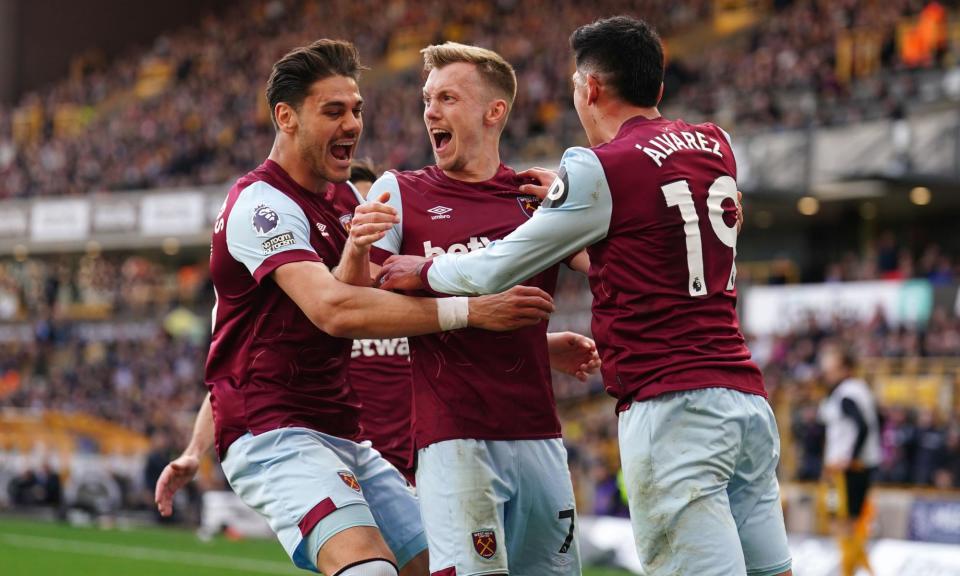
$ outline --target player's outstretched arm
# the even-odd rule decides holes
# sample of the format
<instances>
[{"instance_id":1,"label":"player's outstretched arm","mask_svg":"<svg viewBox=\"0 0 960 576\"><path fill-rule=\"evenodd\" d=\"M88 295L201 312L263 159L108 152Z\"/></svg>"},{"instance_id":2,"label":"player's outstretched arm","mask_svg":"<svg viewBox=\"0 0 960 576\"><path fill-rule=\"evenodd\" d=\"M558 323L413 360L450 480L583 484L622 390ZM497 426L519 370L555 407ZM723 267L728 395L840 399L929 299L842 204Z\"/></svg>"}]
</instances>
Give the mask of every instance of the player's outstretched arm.
<instances>
[{"instance_id":1,"label":"player's outstretched arm","mask_svg":"<svg viewBox=\"0 0 960 576\"><path fill-rule=\"evenodd\" d=\"M320 263L309 261L298 261L281 265L271 273L275 281L318 328L331 335L348 338L388 338L426 334L470 326L489 330L504 331L535 324L548 318L554 307L550 295L537 288L519 286L501 294L467 299L450 299L414 298L376 289L352 286L340 282Z\"/></svg>"},{"instance_id":2,"label":"player's outstretched arm","mask_svg":"<svg viewBox=\"0 0 960 576\"><path fill-rule=\"evenodd\" d=\"M339 281L358 286L373 286L373 273L370 267L370 248L374 243L383 238L392 227L400 222L396 209L386 203L390 200L390 192L383 192L376 201L362 204L356 208L351 224L350 233L339 264L334 270L334 275Z\"/></svg>"},{"instance_id":3,"label":"player's outstretched arm","mask_svg":"<svg viewBox=\"0 0 960 576\"><path fill-rule=\"evenodd\" d=\"M601 363L595 343L591 338L571 332L547 333L548 349L551 369L573 376L582 381L586 381L589 376L597 372Z\"/></svg>"},{"instance_id":4,"label":"player's outstretched arm","mask_svg":"<svg viewBox=\"0 0 960 576\"><path fill-rule=\"evenodd\" d=\"M411 284L430 283L426 287L438 293L466 295L495 293L515 285L605 237L609 228L612 211L612 199L603 169L594 152L584 148L571 148L565 153L559 175L547 191L544 202L531 218L501 240L494 241L484 249L464 254L445 254L425 263L394 257L386 261L381 274L383 288L407 287Z\"/></svg>"},{"instance_id":5,"label":"player's outstretched arm","mask_svg":"<svg viewBox=\"0 0 960 576\"><path fill-rule=\"evenodd\" d=\"M155 501L161 516L170 516L173 511L173 501L175 493L192 480L197 472L201 458L212 446L214 442L214 424L210 399L210 394L208 393L197 415L190 443L186 449L181 455L166 466L159 477L155 491Z\"/></svg>"}]
</instances>

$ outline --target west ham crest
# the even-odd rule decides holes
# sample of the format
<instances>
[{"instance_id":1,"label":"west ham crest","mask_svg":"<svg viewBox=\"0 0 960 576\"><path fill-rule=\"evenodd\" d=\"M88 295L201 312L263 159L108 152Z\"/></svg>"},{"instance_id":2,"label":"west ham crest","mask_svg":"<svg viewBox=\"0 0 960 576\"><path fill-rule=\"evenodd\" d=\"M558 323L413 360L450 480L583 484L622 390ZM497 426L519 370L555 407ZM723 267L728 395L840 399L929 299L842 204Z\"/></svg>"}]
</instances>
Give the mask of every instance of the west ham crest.
<instances>
[{"instance_id":1,"label":"west ham crest","mask_svg":"<svg viewBox=\"0 0 960 576\"><path fill-rule=\"evenodd\" d=\"M353 216L352 212L347 214L344 214L339 217L339 220L346 231L349 232L352 226L352 220Z\"/></svg>"},{"instance_id":2,"label":"west ham crest","mask_svg":"<svg viewBox=\"0 0 960 576\"><path fill-rule=\"evenodd\" d=\"M345 485L346 485L357 493L361 493L361 487L358 481L354 475L349 472L339 471L338 474Z\"/></svg>"},{"instance_id":3,"label":"west ham crest","mask_svg":"<svg viewBox=\"0 0 960 576\"><path fill-rule=\"evenodd\" d=\"M485 559L489 559L495 556L497 549L497 544L495 532L491 530L481 530L472 533L472 537L474 548L478 555Z\"/></svg>"},{"instance_id":4,"label":"west ham crest","mask_svg":"<svg viewBox=\"0 0 960 576\"><path fill-rule=\"evenodd\" d=\"M540 205L540 201L536 196L530 195L517 196L517 201L522 211L529 219Z\"/></svg>"}]
</instances>

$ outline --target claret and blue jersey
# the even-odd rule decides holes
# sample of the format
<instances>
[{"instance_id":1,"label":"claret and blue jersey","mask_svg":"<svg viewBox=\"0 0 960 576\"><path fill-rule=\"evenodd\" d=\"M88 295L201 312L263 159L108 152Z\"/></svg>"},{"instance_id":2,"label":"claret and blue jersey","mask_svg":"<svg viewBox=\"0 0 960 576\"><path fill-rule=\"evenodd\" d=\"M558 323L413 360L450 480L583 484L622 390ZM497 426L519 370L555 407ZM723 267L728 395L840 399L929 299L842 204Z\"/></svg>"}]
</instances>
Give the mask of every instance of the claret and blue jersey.
<instances>
[{"instance_id":1,"label":"claret and blue jersey","mask_svg":"<svg viewBox=\"0 0 960 576\"><path fill-rule=\"evenodd\" d=\"M668 392L721 386L764 396L761 373L750 357L736 316L735 262L737 234L737 207L736 164L727 134L712 124L688 124L680 120L637 116L624 123L614 140L594 148L570 148L564 154L558 176L541 207L528 222L509 235L476 253L439 256L428 263L427 277L432 291L451 294L496 293L587 246L591 263L589 277L593 297L593 333L601 353L606 389L619 400L619 407Z\"/></svg>"}]
</instances>

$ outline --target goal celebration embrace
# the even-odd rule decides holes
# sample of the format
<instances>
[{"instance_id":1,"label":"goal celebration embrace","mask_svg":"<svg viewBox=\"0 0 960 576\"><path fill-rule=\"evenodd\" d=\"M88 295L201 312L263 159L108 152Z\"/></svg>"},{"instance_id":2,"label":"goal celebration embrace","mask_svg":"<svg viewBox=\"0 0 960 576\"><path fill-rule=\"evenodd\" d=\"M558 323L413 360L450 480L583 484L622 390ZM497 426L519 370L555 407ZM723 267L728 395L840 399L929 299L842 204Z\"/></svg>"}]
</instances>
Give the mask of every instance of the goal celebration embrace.
<instances>
[{"instance_id":1,"label":"goal celebration embrace","mask_svg":"<svg viewBox=\"0 0 960 576\"><path fill-rule=\"evenodd\" d=\"M318 574L338 576L906 576L960 573L960 403L960 171L960 0L675 0L409 2L405 0L248 0L157 3L92 0L74 6L0 0L0 404L0 574Z\"/></svg>"}]
</instances>

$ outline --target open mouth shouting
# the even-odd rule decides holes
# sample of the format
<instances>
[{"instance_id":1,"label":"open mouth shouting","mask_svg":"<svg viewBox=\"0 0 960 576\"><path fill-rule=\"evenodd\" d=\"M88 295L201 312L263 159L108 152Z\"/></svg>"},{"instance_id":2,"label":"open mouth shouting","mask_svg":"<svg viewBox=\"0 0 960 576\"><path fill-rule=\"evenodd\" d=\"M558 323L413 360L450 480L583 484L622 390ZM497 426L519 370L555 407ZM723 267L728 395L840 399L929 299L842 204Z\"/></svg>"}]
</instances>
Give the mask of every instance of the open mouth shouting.
<instances>
[{"instance_id":1,"label":"open mouth shouting","mask_svg":"<svg viewBox=\"0 0 960 576\"><path fill-rule=\"evenodd\" d=\"M354 137L350 139L343 139L335 140L330 147L330 154L340 163L349 167L355 148L357 141Z\"/></svg>"},{"instance_id":2,"label":"open mouth shouting","mask_svg":"<svg viewBox=\"0 0 960 576\"><path fill-rule=\"evenodd\" d=\"M435 152L439 154L443 152L451 141L452 139L452 133L446 130L439 128L432 128L430 131Z\"/></svg>"}]
</instances>

